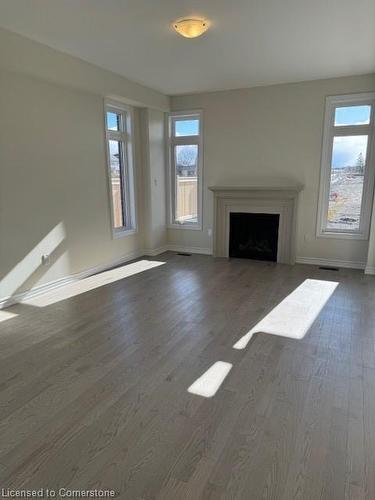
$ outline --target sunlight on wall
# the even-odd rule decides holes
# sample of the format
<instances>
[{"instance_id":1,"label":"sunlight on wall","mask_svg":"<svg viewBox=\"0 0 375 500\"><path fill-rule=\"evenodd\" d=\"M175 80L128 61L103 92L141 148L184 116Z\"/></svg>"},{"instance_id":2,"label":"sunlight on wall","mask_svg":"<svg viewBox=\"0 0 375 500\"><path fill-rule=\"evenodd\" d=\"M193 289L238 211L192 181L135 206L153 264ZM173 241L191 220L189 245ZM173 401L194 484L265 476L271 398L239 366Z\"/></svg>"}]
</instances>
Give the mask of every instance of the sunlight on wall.
<instances>
[{"instance_id":1,"label":"sunlight on wall","mask_svg":"<svg viewBox=\"0 0 375 500\"><path fill-rule=\"evenodd\" d=\"M17 314L5 311L0 310L0 323L8 320L18 316Z\"/></svg>"},{"instance_id":2,"label":"sunlight on wall","mask_svg":"<svg viewBox=\"0 0 375 500\"><path fill-rule=\"evenodd\" d=\"M53 290L37 296L22 300L23 303L39 307L44 307L89 291L108 284L163 265L166 262L142 260L129 264L96 274L87 278L70 283Z\"/></svg>"},{"instance_id":3,"label":"sunlight on wall","mask_svg":"<svg viewBox=\"0 0 375 500\"><path fill-rule=\"evenodd\" d=\"M214 396L221 385L232 368L232 365L233 364L221 361L216 362L201 376L188 388L188 392L190 393L208 398Z\"/></svg>"},{"instance_id":4,"label":"sunlight on wall","mask_svg":"<svg viewBox=\"0 0 375 500\"><path fill-rule=\"evenodd\" d=\"M40 278L33 280L32 289L45 285L46 283L55 282L57 275L61 275L65 276L70 274L71 257L70 257L68 248L62 254L58 256L54 256L52 261L50 265L43 268L43 273L40 273Z\"/></svg>"},{"instance_id":5,"label":"sunlight on wall","mask_svg":"<svg viewBox=\"0 0 375 500\"><path fill-rule=\"evenodd\" d=\"M339 283L335 282L319 280L307 279L281 302L266 316L245 335L234 344L233 349L244 349L254 334L259 332L299 339L303 338L335 290Z\"/></svg>"},{"instance_id":6,"label":"sunlight on wall","mask_svg":"<svg viewBox=\"0 0 375 500\"><path fill-rule=\"evenodd\" d=\"M51 255L66 237L65 227L63 222L60 222L17 264L13 268L1 281L1 290L0 297L8 297L15 293L41 265L41 257L43 254L47 254Z\"/></svg>"}]
</instances>

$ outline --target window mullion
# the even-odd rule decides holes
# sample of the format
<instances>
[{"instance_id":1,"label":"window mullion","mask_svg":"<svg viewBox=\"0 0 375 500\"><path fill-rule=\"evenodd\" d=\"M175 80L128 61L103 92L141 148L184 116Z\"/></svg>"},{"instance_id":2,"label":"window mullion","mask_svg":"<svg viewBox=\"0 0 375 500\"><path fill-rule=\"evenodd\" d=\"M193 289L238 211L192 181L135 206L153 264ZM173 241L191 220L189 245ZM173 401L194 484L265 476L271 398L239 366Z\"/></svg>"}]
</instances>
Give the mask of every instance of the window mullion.
<instances>
[{"instance_id":1,"label":"window mullion","mask_svg":"<svg viewBox=\"0 0 375 500\"><path fill-rule=\"evenodd\" d=\"M371 127L368 125L354 125L352 126L342 126L338 127L336 126L332 128L332 132L334 136L346 136L365 135L369 135L371 131Z\"/></svg>"},{"instance_id":2,"label":"window mullion","mask_svg":"<svg viewBox=\"0 0 375 500\"><path fill-rule=\"evenodd\" d=\"M171 139L171 143L174 145L199 145L200 139L199 141L199 136L185 136L183 137L175 137Z\"/></svg>"},{"instance_id":3,"label":"window mullion","mask_svg":"<svg viewBox=\"0 0 375 500\"><path fill-rule=\"evenodd\" d=\"M117 131L107 131L107 139L109 140L113 140L126 142L127 138L127 134L125 132Z\"/></svg>"}]
</instances>

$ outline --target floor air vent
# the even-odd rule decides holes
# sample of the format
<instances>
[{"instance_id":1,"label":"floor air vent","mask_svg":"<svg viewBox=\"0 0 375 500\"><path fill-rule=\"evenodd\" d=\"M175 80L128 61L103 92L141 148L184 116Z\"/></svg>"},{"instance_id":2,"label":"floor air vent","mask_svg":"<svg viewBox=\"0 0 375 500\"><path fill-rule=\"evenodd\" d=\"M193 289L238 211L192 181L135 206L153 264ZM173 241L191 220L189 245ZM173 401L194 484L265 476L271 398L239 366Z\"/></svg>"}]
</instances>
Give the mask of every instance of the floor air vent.
<instances>
[{"instance_id":1,"label":"floor air vent","mask_svg":"<svg viewBox=\"0 0 375 500\"><path fill-rule=\"evenodd\" d=\"M178 251L177 255L184 256L189 256L193 255L191 253L179 252Z\"/></svg>"},{"instance_id":2,"label":"floor air vent","mask_svg":"<svg viewBox=\"0 0 375 500\"><path fill-rule=\"evenodd\" d=\"M335 267L327 266L319 266L319 269L323 270L332 271L339 271L339 268Z\"/></svg>"}]
</instances>

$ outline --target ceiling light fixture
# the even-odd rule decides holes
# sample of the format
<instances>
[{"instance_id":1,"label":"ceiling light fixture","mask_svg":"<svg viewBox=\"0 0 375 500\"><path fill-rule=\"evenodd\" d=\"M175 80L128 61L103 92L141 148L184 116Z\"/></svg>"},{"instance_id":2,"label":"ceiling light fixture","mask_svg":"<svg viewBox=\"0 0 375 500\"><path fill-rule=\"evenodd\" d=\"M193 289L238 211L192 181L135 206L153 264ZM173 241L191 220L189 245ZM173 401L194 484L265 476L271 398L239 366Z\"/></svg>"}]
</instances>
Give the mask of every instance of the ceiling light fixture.
<instances>
[{"instance_id":1,"label":"ceiling light fixture","mask_svg":"<svg viewBox=\"0 0 375 500\"><path fill-rule=\"evenodd\" d=\"M194 18L190 18L188 19L184 19L173 22L173 27L177 33L184 37L189 38L193 38L198 37L204 33L208 28L208 22L205 20Z\"/></svg>"}]
</instances>

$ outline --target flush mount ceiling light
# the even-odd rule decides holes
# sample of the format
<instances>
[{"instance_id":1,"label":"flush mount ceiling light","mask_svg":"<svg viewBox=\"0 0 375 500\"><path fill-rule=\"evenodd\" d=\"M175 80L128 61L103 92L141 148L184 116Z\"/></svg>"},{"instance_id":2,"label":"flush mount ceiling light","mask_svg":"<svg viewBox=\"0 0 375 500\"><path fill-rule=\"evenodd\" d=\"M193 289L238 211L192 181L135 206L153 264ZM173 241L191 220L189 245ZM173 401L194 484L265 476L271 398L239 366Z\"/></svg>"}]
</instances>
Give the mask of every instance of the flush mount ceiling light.
<instances>
[{"instance_id":1,"label":"flush mount ceiling light","mask_svg":"<svg viewBox=\"0 0 375 500\"><path fill-rule=\"evenodd\" d=\"M193 38L198 37L204 33L208 28L208 22L205 20L193 18L184 19L173 22L173 27L177 33L184 37L189 38Z\"/></svg>"}]
</instances>

